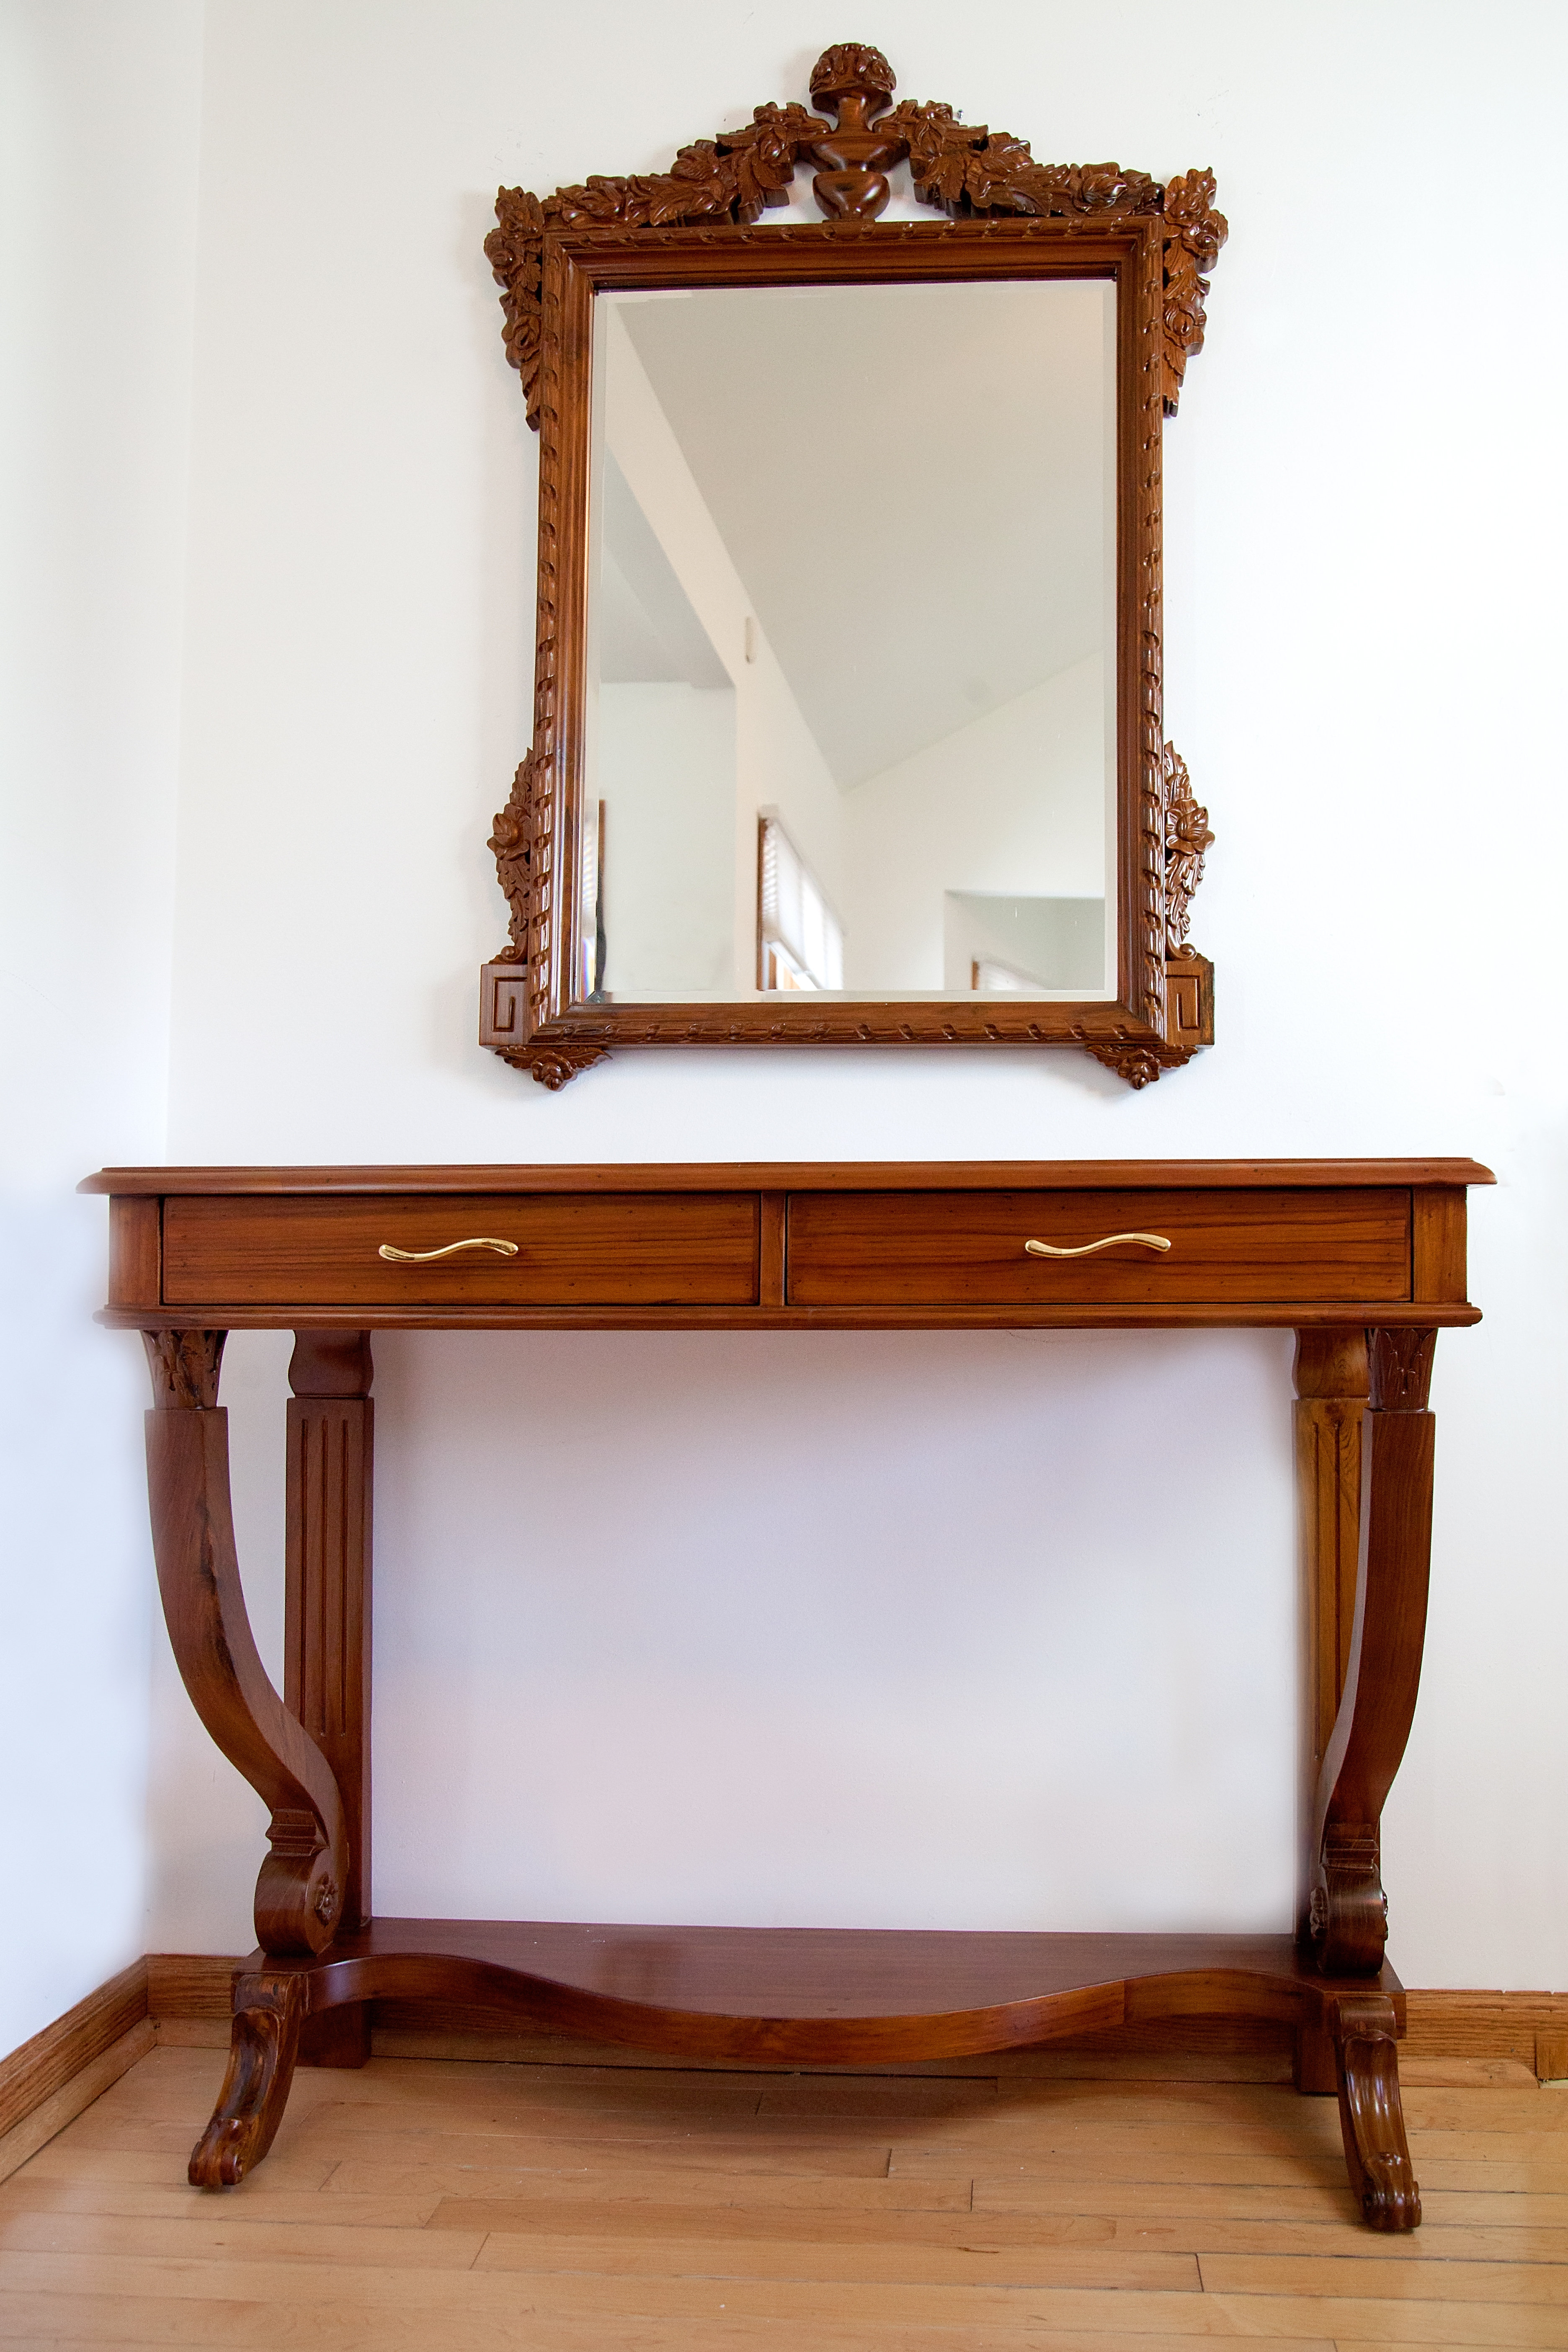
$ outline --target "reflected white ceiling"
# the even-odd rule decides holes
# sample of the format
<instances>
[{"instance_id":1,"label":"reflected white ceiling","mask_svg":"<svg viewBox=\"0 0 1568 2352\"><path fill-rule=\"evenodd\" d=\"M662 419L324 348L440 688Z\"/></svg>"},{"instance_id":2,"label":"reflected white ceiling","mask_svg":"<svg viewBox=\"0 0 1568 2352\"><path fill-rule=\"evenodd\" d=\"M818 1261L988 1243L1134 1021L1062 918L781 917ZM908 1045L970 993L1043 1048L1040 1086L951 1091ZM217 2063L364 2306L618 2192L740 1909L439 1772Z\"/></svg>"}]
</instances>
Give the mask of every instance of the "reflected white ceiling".
<instances>
[{"instance_id":1,"label":"reflected white ceiling","mask_svg":"<svg viewBox=\"0 0 1568 2352\"><path fill-rule=\"evenodd\" d=\"M823 757L844 790L941 740L1100 648L1114 542L1112 289L1100 280L709 290L613 299Z\"/></svg>"}]
</instances>

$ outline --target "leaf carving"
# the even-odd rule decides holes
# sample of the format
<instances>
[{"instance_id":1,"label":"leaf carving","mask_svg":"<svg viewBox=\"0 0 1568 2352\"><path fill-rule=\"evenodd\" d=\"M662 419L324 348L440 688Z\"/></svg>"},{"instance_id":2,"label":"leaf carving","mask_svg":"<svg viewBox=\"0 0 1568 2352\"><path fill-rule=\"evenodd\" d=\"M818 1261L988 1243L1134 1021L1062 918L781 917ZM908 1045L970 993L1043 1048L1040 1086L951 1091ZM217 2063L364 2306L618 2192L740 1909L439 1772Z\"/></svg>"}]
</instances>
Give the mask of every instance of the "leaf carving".
<instances>
[{"instance_id":1,"label":"leaf carving","mask_svg":"<svg viewBox=\"0 0 1568 2352\"><path fill-rule=\"evenodd\" d=\"M1191 952L1187 946L1190 902L1203 878L1205 854L1215 838L1208 824L1208 811L1194 801L1186 764L1170 743L1163 746L1164 847L1167 953L1175 958Z\"/></svg>"},{"instance_id":2,"label":"leaf carving","mask_svg":"<svg viewBox=\"0 0 1568 2352\"><path fill-rule=\"evenodd\" d=\"M541 289L542 286L543 213L538 199L521 188L499 190L496 204L498 226L486 236L484 249L497 281L502 286L503 337L508 362L519 371L528 404L529 423L538 429L537 393L542 332Z\"/></svg>"},{"instance_id":3,"label":"leaf carving","mask_svg":"<svg viewBox=\"0 0 1568 2352\"><path fill-rule=\"evenodd\" d=\"M488 845L496 856L498 877L510 912L508 946L495 961L525 963L529 961L529 930L531 909L534 754L531 751L516 771L509 801L494 820L494 828Z\"/></svg>"},{"instance_id":4,"label":"leaf carving","mask_svg":"<svg viewBox=\"0 0 1568 2352\"><path fill-rule=\"evenodd\" d=\"M1228 223L1214 207L1215 183L1213 171L1194 171L1170 181L1164 192L1163 212L1167 226L1164 247L1164 283L1163 396L1165 415L1175 415L1188 358L1203 347L1209 279L1204 273L1212 269L1228 234Z\"/></svg>"}]
</instances>

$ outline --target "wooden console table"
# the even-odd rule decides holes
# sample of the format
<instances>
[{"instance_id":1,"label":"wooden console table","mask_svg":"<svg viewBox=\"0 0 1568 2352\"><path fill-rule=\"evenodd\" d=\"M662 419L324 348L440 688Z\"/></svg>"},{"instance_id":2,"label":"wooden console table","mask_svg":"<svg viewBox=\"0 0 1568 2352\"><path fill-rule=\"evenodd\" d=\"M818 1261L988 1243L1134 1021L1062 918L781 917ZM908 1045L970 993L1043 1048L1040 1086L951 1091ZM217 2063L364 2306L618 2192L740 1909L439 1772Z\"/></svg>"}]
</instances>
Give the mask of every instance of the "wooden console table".
<instances>
[{"instance_id":1,"label":"wooden console table","mask_svg":"<svg viewBox=\"0 0 1568 2352\"><path fill-rule=\"evenodd\" d=\"M1421 2216L1402 2122L1396 2061L1403 1994L1386 1962L1378 1825L1415 1706L1426 1612L1434 1433L1426 1398L1437 1328L1478 1320L1466 1297L1466 1186L1493 1180L1468 1160L107 1170L81 1188L112 1196L109 1325L143 1331L155 1390L147 1438L153 1543L167 1624L187 1690L216 1742L272 1809L254 1908L259 1948L237 1978L231 2058L217 2107L189 2163L197 2185L234 2186L267 2152L297 2063L363 2063L372 2000L421 1999L482 2008L585 2035L701 2058L855 2064L1015 2050L1119 2022L1196 2014L1283 2021L1295 2028L1299 2088L1338 2095L1351 2182L1373 2228L1410 2230ZM895 1933L372 1919L368 1915L372 1332L373 1328L945 1328L1203 1325L1296 1328L1298 1463L1308 1592L1308 1831L1298 1937ZM242 1601L229 1503L226 1414L216 1402L224 1338L231 1328L294 1328L288 1421L287 1666L281 1699L261 1668Z\"/></svg>"}]
</instances>

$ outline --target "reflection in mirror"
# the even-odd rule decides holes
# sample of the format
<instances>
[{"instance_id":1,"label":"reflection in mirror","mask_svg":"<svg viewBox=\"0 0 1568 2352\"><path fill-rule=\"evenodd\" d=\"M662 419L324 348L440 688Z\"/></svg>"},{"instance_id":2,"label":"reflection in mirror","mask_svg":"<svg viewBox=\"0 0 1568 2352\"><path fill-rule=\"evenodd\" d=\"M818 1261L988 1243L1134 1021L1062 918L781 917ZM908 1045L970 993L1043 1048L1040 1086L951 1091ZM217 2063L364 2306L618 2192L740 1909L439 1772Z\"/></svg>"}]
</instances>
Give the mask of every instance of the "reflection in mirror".
<instances>
[{"instance_id":1,"label":"reflection in mirror","mask_svg":"<svg viewBox=\"0 0 1568 2352\"><path fill-rule=\"evenodd\" d=\"M579 1002L734 1001L780 990L920 999L981 994L1089 999L1114 995L1115 647L1115 289L1104 279L985 281L603 292L595 299Z\"/></svg>"}]
</instances>

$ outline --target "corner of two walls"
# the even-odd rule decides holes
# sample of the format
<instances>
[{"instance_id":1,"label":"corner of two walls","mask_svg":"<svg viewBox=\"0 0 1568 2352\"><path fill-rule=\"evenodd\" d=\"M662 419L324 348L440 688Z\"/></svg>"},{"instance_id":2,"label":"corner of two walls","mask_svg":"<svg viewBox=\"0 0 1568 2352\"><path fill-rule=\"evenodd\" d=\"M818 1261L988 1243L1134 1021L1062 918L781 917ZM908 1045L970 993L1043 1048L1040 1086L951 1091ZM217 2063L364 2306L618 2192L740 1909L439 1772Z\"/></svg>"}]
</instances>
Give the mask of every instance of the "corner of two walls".
<instances>
[{"instance_id":1,"label":"corner of two walls","mask_svg":"<svg viewBox=\"0 0 1568 2352\"><path fill-rule=\"evenodd\" d=\"M202 12L195 0L152 0L130 12L101 0L52 0L9 11L4 30L5 343L9 355L8 652L17 667L5 695L4 1013L5 1081L4 1239L8 1375L0 1838L13 1907L0 1950L0 2054L24 2042L140 1956L146 1947L151 1639L155 1604L140 1434L147 1385L138 1339L93 1327L104 1293L106 1203L74 1196L75 1182L104 1161L159 1160L165 1148L195 257Z\"/></svg>"}]
</instances>

